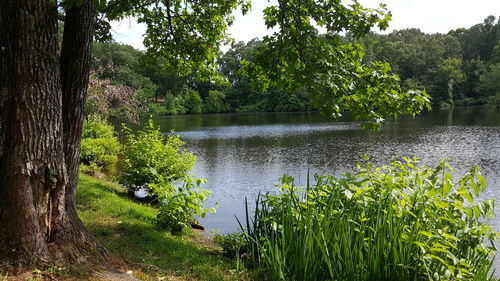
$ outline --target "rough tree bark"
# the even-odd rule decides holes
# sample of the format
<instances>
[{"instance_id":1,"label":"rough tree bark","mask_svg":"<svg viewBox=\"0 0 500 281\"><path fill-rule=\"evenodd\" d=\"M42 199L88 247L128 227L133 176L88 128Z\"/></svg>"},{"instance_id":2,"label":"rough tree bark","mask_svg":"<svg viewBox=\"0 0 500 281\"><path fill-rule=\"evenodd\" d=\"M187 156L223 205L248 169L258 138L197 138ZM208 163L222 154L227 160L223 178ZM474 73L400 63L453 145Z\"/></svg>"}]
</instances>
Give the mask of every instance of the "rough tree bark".
<instances>
[{"instance_id":1,"label":"rough tree bark","mask_svg":"<svg viewBox=\"0 0 500 281\"><path fill-rule=\"evenodd\" d=\"M101 261L107 257L107 253L86 230L76 214L75 204L84 98L88 81L92 37L96 16L92 0L85 0L82 5L66 9L65 31L61 55L59 60L57 32L57 7L48 0L1 0L0 5L0 223L0 262L6 262L19 266L46 265L57 263Z\"/></svg>"}]
</instances>

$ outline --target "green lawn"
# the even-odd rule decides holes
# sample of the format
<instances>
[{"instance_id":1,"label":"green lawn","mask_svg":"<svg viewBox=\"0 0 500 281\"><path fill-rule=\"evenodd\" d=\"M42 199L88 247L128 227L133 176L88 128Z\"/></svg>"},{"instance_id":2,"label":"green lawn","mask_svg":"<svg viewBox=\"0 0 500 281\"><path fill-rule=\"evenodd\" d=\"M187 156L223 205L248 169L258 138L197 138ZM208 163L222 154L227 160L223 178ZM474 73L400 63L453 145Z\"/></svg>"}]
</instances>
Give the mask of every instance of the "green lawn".
<instances>
[{"instance_id":1,"label":"green lawn","mask_svg":"<svg viewBox=\"0 0 500 281\"><path fill-rule=\"evenodd\" d=\"M88 228L107 249L117 256L127 261L142 265L142 269L134 275L142 280L249 280L248 274L236 270L234 261L228 259L221 255L219 250L204 239L203 235L191 232L186 233L180 236L173 235L161 230L154 225L154 221L156 213L155 209L147 204L134 202L118 184L94 178L88 175L81 174L78 190L78 197L77 206L80 217Z\"/></svg>"}]
</instances>

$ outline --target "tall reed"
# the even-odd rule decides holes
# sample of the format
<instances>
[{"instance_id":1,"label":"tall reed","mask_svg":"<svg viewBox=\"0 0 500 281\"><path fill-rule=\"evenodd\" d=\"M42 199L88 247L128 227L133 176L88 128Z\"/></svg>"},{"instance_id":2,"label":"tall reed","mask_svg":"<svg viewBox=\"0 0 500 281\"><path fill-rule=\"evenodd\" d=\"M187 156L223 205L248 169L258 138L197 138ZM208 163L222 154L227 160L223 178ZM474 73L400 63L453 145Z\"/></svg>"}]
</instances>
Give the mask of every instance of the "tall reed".
<instances>
[{"instance_id":1,"label":"tall reed","mask_svg":"<svg viewBox=\"0 0 500 281\"><path fill-rule=\"evenodd\" d=\"M494 240L498 235L482 219L494 216L493 200L475 202L475 198L484 190L486 182L475 167L456 182L451 177L449 164L442 162L435 168L419 167L415 159L404 159L376 169L368 164L361 166L358 174L347 174L342 177L324 176L315 176L314 183L301 187L294 186L292 177L283 176L279 195L267 194L257 199L252 219L246 202L247 213L245 225L242 229L246 234L246 245L251 265L261 268L271 280L365 280L369 281L392 280L493 280L491 271L492 259L495 249Z\"/></svg>"}]
</instances>

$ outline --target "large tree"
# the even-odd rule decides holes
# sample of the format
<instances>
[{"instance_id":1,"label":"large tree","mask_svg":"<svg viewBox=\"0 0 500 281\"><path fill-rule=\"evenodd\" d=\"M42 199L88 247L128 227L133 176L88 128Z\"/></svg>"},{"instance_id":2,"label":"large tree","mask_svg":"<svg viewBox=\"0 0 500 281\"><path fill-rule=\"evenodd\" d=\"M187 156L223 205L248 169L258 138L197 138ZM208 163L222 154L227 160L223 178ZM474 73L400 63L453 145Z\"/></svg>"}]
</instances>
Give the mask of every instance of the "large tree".
<instances>
[{"instance_id":1,"label":"large tree","mask_svg":"<svg viewBox=\"0 0 500 281\"><path fill-rule=\"evenodd\" d=\"M238 6L248 9L248 3L243 0L110 0L1 0L0 5L0 261L22 266L41 265L64 262L95 262L105 259L108 254L87 231L77 216L75 205L83 111L90 65L90 54L95 26L110 27L105 21L131 16L148 26L144 41L153 56L162 56L167 67L185 74L195 70L202 75L209 75L214 68L219 45L227 41L227 27L232 21L231 13ZM362 52L357 45L342 45L335 33L350 30L360 37L376 24L386 27L388 17L385 9L369 10L362 7L356 2L351 6L342 5L339 0L281 0L264 12L269 27L278 27L278 32L264 40L267 45L260 49L260 63L247 66L247 71L256 84L274 83L278 86L308 88L320 109L335 117L344 109L353 111L357 117L379 122L382 116L418 112L426 102L426 97L418 93L402 94L398 92L397 78L389 73L389 66L382 64L366 67L361 64ZM63 20L64 28L62 42L58 42L58 22ZM318 26L327 31L326 35L317 31Z\"/></svg>"},{"instance_id":2,"label":"large tree","mask_svg":"<svg viewBox=\"0 0 500 281\"><path fill-rule=\"evenodd\" d=\"M64 40L59 54L58 35L58 8L53 1L12 0L0 2L0 24L1 28L0 45L0 123L0 219L2 226L0 233L0 260L19 265L46 264L55 261L85 261L91 258L101 259L107 254L86 230L76 214L75 205L84 98L87 88L91 46L96 17L96 6L89 1L65 9Z\"/></svg>"}]
</instances>

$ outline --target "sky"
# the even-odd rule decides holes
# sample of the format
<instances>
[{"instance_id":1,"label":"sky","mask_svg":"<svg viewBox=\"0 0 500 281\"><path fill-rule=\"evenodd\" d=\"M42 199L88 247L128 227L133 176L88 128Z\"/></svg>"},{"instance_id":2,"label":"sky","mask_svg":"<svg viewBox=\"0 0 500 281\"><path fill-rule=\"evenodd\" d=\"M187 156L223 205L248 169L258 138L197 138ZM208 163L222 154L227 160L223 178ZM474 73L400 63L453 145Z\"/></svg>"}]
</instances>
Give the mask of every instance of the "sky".
<instances>
[{"instance_id":1,"label":"sky","mask_svg":"<svg viewBox=\"0 0 500 281\"><path fill-rule=\"evenodd\" d=\"M379 3L384 3L391 12L392 16L388 31L407 28L418 28L427 33L445 33L452 29L464 27L467 28L481 22L489 15L500 16L500 0L384 0L357 0L366 7L371 8L377 7ZM262 16L262 10L271 3L266 0L252 0L252 10L243 16L239 10L235 11L235 21L229 30L233 37L237 41L248 41L254 38L264 36L273 32L266 29ZM122 43L130 45L143 50L142 36L147 28L143 25L139 24L133 19L127 19L120 22L112 22L112 33L115 40ZM270 0L273 3L277 0Z\"/></svg>"}]
</instances>

